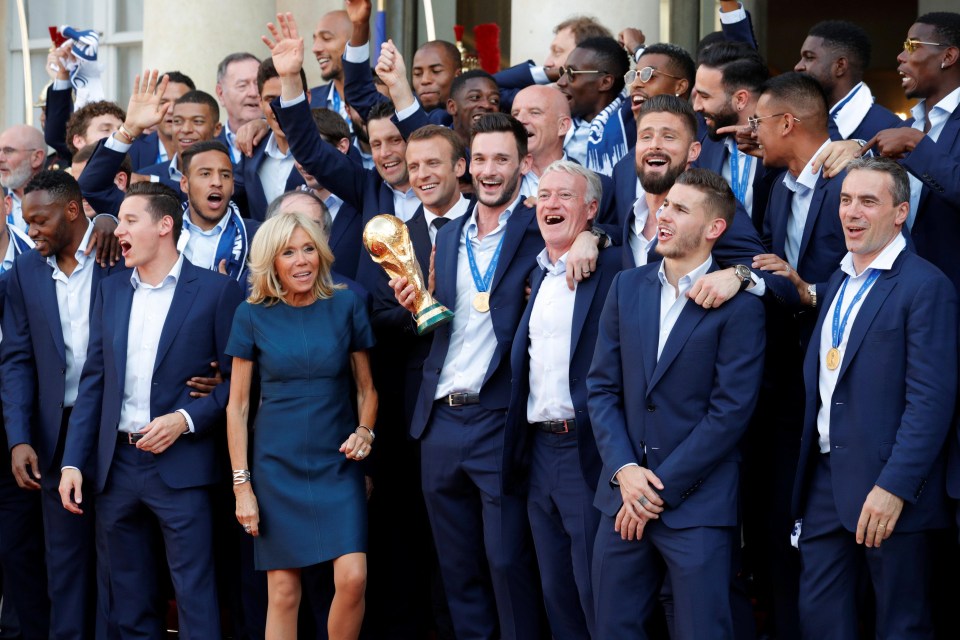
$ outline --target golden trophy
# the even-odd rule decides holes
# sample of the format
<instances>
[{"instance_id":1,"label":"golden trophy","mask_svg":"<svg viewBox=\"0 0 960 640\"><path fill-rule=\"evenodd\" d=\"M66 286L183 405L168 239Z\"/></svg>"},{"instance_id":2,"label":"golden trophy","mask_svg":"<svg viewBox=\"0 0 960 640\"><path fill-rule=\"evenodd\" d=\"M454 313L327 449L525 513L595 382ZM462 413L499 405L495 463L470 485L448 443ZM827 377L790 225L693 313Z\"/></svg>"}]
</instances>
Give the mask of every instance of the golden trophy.
<instances>
[{"instance_id":1,"label":"golden trophy","mask_svg":"<svg viewBox=\"0 0 960 640\"><path fill-rule=\"evenodd\" d=\"M363 234L363 243L373 260L382 267L390 278L406 277L416 290L414 318L418 335L424 335L453 319L453 312L435 300L429 292L413 248L406 225L398 217L383 213L373 218L366 224Z\"/></svg>"}]
</instances>

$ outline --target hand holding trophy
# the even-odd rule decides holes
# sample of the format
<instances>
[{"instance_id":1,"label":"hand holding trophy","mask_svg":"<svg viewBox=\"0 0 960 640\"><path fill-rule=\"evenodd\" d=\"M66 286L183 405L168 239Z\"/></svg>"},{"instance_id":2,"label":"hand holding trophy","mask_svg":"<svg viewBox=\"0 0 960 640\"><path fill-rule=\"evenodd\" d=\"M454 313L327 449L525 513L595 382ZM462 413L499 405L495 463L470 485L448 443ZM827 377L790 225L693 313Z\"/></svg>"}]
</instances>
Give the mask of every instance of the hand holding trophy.
<instances>
[{"instance_id":1,"label":"hand holding trophy","mask_svg":"<svg viewBox=\"0 0 960 640\"><path fill-rule=\"evenodd\" d=\"M452 320L453 313L433 298L429 291L413 248L406 225L397 216L382 214L371 219L364 228L363 242L372 259L384 269L390 278L406 278L409 284L413 284L416 294L414 318L416 322L418 335L425 335L437 327Z\"/></svg>"}]
</instances>

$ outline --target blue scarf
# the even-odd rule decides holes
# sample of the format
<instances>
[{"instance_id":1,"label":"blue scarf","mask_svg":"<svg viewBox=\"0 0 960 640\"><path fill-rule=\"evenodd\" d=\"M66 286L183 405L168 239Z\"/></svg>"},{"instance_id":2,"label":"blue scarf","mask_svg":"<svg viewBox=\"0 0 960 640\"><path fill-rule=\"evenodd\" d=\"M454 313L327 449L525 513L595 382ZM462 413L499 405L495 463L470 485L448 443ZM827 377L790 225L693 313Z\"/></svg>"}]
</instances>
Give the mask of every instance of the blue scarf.
<instances>
[{"instance_id":1,"label":"blue scarf","mask_svg":"<svg viewBox=\"0 0 960 640\"><path fill-rule=\"evenodd\" d=\"M628 152L628 146L623 124L619 112L626 95L622 91L619 96L597 115L590 123L590 131L588 140L585 166L598 173L608 176L612 176L615 165Z\"/></svg>"},{"instance_id":2,"label":"blue scarf","mask_svg":"<svg viewBox=\"0 0 960 640\"><path fill-rule=\"evenodd\" d=\"M21 230L12 224L7 224L7 227L10 241L14 243L14 251L17 256L32 249L34 245L33 241Z\"/></svg>"},{"instance_id":3,"label":"blue scarf","mask_svg":"<svg viewBox=\"0 0 960 640\"><path fill-rule=\"evenodd\" d=\"M244 223L236 204L231 200L228 204L228 210L226 224L220 235L214 261L211 270L218 271L218 266L222 260L226 260L226 270L228 276L243 284L249 250L249 241ZM184 228L181 233L181 238L177 248L182 251L189 239L189 232ZM189 203L183 203L184 212L188 211Z\"/></svg>"}]
</instances>

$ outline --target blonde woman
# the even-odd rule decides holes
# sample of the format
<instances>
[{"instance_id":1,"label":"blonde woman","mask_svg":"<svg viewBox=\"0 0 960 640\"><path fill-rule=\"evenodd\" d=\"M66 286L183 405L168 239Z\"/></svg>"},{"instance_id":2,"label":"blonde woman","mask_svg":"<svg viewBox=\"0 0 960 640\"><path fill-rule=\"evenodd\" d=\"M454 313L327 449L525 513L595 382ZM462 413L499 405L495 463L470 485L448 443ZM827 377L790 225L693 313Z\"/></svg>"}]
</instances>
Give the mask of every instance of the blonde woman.
<instances>
[{"instance_id":1,"label":"blonde woman","mask_svg":"<svg viewBox=\"0 0 960 640\"><path fill-rule=\"evenodd\" d=\"M226 353L233 357L230 400L227 408L229 449L233 468L237 520L255 540L255 568L267 571L268 586L267 639L295 638L301 589L300 568L333 559L335 594L327 623L330 639L357 638L363 617L366 576L366 512L363 472L354 462L370 455L377 404L367 351L374 343L364 305L355 294L333 283L330 268L333 258L317 224L301 213L283 213L265 222L258 231L251 250L251 295L237 310ZM255 425L252 467L248 466L247 423L253 367L258 364L263 394ZM357 390L358 426L350 402L351 381Z\"/></svg>"}]
</instances>

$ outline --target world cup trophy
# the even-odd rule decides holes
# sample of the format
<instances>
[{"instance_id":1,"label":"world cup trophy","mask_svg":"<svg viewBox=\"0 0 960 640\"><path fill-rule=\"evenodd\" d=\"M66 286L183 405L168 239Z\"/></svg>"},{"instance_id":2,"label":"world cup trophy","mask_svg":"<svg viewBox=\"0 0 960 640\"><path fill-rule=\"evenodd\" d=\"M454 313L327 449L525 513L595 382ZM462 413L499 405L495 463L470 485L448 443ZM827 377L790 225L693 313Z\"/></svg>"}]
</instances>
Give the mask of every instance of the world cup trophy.
<instances>
[{"instance_id":1,"label":"world cup trophy","mask_svg":"<svg viewBox=\"0 0 960 640\"><path fill-rule=\"evenodd\" d=\"M373 218L366 224L363 234L363 242L372 259L384 269L390 278L407 278L408 283L413 285L415 290L415 311L414 316L418 335L424 335L453 319L453 312L435 300L428 290L413 248L406 225L397 216L382 214Z\"/></svg>"}]
</instances>

